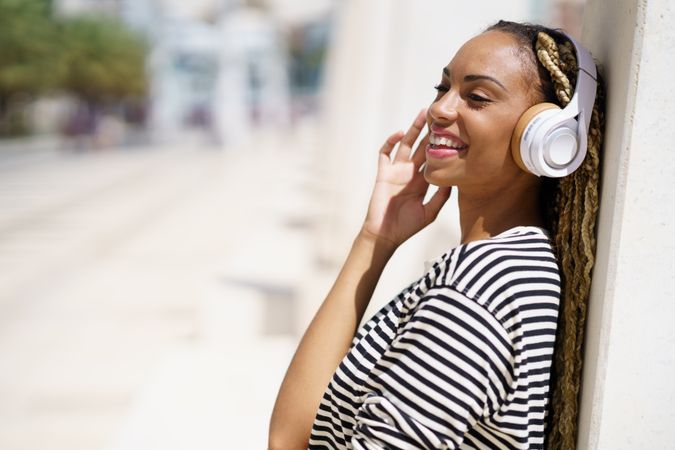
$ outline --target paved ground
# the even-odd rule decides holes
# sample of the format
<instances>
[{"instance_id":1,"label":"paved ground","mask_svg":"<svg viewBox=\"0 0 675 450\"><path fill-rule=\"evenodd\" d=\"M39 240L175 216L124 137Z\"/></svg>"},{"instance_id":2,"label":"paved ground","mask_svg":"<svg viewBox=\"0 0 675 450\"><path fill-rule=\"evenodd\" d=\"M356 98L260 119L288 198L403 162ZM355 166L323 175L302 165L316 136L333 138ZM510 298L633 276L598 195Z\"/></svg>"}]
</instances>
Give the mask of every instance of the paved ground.
<instances>
[{"instance_id":1,"label":"paved ground","mask_svg":"<svg viewBox=\"0 0 675 450\"><path fill-rule=\"evenodd\" d=\"M293 321L299 287L310 262L311 182L307 155L285 142L226 152L194 145L70 154L51 154L0 166L0 450L102 449L111 450L264 448L271 403L296 344Z\"/></svg>"}]
</instances>

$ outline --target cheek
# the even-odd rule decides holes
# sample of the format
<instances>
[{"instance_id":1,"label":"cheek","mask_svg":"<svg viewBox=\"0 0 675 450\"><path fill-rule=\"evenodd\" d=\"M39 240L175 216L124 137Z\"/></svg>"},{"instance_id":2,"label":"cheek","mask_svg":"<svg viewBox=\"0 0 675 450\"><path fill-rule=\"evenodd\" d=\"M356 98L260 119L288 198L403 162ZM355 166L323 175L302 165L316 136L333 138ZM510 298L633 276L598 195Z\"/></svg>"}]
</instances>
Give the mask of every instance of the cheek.
<instances>
[{"instance_id":1,"label":"cheek","mask_svg":"<svg viewBox=\"0 0 675 450\"><path fill-rule=\"evenodd\" d=\"M487 137L492 140L505 142L510 139L520 115L509 111L501 114L496 114L488 120L484 120L481 125L483 130L487 132ZM504 108L510 110L513 108Z\"/></svg>"},{"instance_id":2,"label":"cheek","mask_svg":"<svg viewBox=\"0 0 675 450\"><path fill-rule=\"evenodd\" d=\"M512 135L515 125L515 119L511 116L499 116L475 124L474 128L477 133L472 140L472 147L467 155L467 160L480 160L482 164L496 168L502 167L512 159L510 152L510 144Z\"/></svg>"},{"instance_id":3,"label":"cheek","mask_svg":"<svg viewBox=\"0 0 675 450\"><path fill-rule=\"evenodd\" d=\"M474 124L475 137L470 141L482 150L490 149L493 152L497 152L501 153L509 147L511 142L511 136L515 127L515 122L512 117L501 115L490 118L490 120L483 120Z\"/></svg>"}]
</instances>

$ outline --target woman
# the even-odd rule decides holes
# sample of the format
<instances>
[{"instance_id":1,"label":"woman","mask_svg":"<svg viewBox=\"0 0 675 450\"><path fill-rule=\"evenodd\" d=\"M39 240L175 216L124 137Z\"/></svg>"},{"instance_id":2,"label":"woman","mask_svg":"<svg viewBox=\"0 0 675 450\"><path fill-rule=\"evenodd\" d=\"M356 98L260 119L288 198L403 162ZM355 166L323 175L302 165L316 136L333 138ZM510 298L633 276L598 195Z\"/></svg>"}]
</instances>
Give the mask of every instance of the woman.
<instances>
[{"instance_id":1,"label":"woman","mask_svg":"<svg viewBox=\"0 0 675 450\"><path fill-rule=\"evenodd\" d=\"M271 420L270 449L326 448L357 449L430 448L574 448L583 327L593 261L601 119L597 97L592 111L582 111L583 116L591 115L587 153L580 168L560 180L533 175L517 151L521 135L514 131L520 118L531 106L548 101L564 107L572 97L577 69L574 48L564 34L543 27L501 21L463 45L443 72L435 100L404 135L401 131L389 137L380 151L377 177L366 218L336 282L305 333L281 387ZM409 286L356 332L361 318L385 265L398 246L436 219L453 186L458 190L462 244L441 256L423 277ZM429 184L440 187L428 203L422 203ZM429 131L413 152L414 144L425 126Z\"/></svg>"}]
</instances>

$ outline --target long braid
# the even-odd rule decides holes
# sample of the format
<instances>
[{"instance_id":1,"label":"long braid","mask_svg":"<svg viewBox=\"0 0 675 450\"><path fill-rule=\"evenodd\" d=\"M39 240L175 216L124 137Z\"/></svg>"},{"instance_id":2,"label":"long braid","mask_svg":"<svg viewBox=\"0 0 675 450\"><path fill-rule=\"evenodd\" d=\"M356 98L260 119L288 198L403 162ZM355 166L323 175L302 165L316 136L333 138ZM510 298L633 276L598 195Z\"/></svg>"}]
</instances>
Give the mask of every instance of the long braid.
<instances>
[{"instance_id":1,"label":"long braid","mask_svg":"<svg viewBox=\"0 0 675 450\"><path fill-rule=\"evenodd\" d=\"M602 110L604 103L603 85L599 81L588 137L587 154L580 168L572 174L560 179L542 179L542 207L548 227L553 237L554 245L561 271L562 291L551 378L551 400L545 446L547 450L572 450L576 448L578 409L578 398L581 382L582 352L587 306L591 283L591 273L595 258L595 229L598 207L598 190L600 159L600 148L602 143L604 122ZM542 26L501 21L487 29L510 33L520 41L525 59L536 68L542 96L546 101L555 103L563 107L571 101L576 81L577 63L573 46L562 34Z\"/></svg>"},{"instance_id":2,"label":"long braid","mask_svg":"<svg viewBox=\"0 0 675 450\"><path fill-rule=\"evenodd\" d=\"M581 380L582 352L587 306L591 283L591 273L595 258L595 227L598 208L599 154L602 137L602 119L601 108L603 97L600 84L592 115L588 144L588 153L581 167L572 174L559 180L556 199L557 215L547 219L555 225L554 239L561 269L562 285L562 298L556 343L552 382L552 418L547 444L549 450L568 450L575 449L578 412L578 398ZM558 102L564 107L571 99L577 66L573 50L569 41L560 46L548 33L538 32L536 46L537 57L550 74Z\"/></svg>"}]
</instances>

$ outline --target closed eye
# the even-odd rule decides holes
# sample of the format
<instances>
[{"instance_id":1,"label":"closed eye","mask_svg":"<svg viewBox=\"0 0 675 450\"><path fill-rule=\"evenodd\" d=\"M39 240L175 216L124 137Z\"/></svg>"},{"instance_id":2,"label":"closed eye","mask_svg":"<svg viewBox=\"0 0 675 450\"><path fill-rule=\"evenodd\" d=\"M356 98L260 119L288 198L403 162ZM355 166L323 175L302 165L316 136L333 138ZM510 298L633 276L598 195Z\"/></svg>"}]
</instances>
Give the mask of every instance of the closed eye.
<instances>
[{"instance_id":1,"label":"closed eye","mask_svg":"<svg viewBox=\"0 0 675 450\"><path fill-rule=\"evenodd\" d=\"M439 92L447 92L449 89L450 88L442 84L437 84L439 85L434 86L434 89L438 91Z\"/></svg>"},{"instance_id":2,"label":"closed eye","mask_svg":"<svg viewBox=\"0 0 675 450\"><path fill-rule=\"evenodd\" d=\"M473 101L485 103L490 102L492 101L489 99L476 94L469 94L468 98Z\"/></svg>"}]
</instances>

